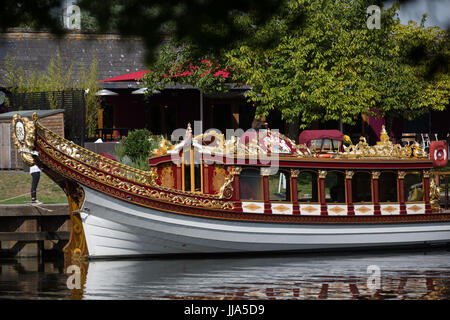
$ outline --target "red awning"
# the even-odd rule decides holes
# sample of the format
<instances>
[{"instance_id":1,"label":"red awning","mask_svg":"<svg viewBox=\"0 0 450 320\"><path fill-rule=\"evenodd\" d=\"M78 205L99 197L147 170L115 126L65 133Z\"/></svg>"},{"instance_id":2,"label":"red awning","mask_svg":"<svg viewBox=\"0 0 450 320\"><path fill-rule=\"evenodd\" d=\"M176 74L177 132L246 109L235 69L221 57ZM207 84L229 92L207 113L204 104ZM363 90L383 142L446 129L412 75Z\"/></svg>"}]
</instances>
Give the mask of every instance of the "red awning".
<instances>
[{"instance_id":1,"label":"red awning","mask_svg":"<svg viewBox=\"0 0 450 320\"><path fill-rule=\"evenodd\" d=\"M344 134L338 130L304 130L299 136L299 144L304 144L309 147L310 145L310 141L316 139L328 139L344 141Z\"/></svg>"},{"instance_id":2,"label":"red awning","mask_svg":"<svg viewBox=\"0 0 450 320\"><path fill-rule=\"evenodd\" d=\"M149 70L142 70L144 71L139 71L122 75L106 79L102 80L99 81L102 82L106 82L125 81L135 81L141 79L144 75L146 73L151 71Z\"/></svg>"}]
</instances>

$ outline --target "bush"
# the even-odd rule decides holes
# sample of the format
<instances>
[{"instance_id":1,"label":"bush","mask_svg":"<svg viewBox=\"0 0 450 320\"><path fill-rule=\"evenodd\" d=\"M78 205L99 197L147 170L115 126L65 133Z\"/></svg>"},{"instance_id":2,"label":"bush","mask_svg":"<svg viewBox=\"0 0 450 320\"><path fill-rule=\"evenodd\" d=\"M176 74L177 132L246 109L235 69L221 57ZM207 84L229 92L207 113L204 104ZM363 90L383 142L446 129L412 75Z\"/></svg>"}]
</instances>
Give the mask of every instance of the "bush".
<instances>
[{"instance_id":1,"label":"bush","mask_svg":"<svg viewBox=\"0 0 450 320\"><path fill-rule=\"evenodd\" d=\"M137 159L141 157L149 157L155 145L150 141L151 136L151 132L146 129L138 129L130 132L127 137L122 139L122 143L124 150L124 154L130 157L134 163Z\"/></svg>"},{"instance_id":2,"label":"bush","mask_svg":"<svg viewBox=\"0 0 450 320\"><path fill-rule=\"evenodd\" d=\"M152 155L152 151L157 148L161 138L157 136L153 136L149 130L145 129L138 129L130 132L127 137L122 138L121 144L115 147L115 154L120 162L127 165L143 170L149 170L148 158Z\"/></svg>"}]
</instances>

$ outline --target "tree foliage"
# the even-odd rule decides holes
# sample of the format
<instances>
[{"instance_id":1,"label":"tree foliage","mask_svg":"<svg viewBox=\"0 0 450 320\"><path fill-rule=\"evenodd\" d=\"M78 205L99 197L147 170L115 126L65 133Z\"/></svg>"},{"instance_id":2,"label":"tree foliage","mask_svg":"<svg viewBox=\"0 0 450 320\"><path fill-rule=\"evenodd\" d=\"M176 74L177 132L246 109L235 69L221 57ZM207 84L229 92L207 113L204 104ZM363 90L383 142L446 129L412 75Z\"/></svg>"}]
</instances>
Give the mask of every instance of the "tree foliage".
<instances>
[{"instance_id":1,"label":"tree foliage","mask_svg":"<svg viewBox=\"0 0 450 320\"><path fill-rule=\"evenodd\" d=\"M98 109L101 103L100 98L94 94L99 90L98 79L98 61L94 54L89 68L82 67L79 71L78 80L75 80L75 76L73 70L73 61L68 66L64 61L57 50L56 56L51 59L47 68L46 72L42 72L30 66L22 66L18 64L14 56L10 52L6 54L5 63L5 74L2 80L2 85L8 88L10 92L15 93L38 92L54 92L75 89L85 90L86 130L88 137L94 137L97 124ZM56 95L48 94L49 104L51 109L55 109L61 106L60 95ZM26 67L26 72L23 67Z\"/></svg>"},{"instance_id":2,"label":"tree foliage","mask_svg":"<svg viewBox=\"0 0 450 320\"><path fill-rule=\"evenodd\" d=\"M120 162L134 167L143 170L150 170L148 159L152 154L153 150L158 148L158 145L162 138L162 136L154 136L149 130L145 129L137 129L130 132L127 136L122 138L121 142L122 143L115 148L115 153L118 158Z\"/></svg>"},{"instance_id":3,"label":"tree foliage","mask_svg":"<svg viewBox=\"0 0 450 320\"><path fill-rule=\"evenodd\" d=\"M65 32L58 14L62 1L60 0L2 0L0 14L0 32L4 32L11 27L27 27L35 29L49 29L54 34L62 36Z\"/></svg>"},{"instance_id":4,"label":"tree foliage","mask_svg":"<svg viewBox=\"0 0 450 320\"><path fill-rule=\"evenodd\" d=\"M161 47L160 52L155 62L150 65L150 72L146 73L143 79L143 86L148 88L147 95L152 95L153 90L162 90L172 85L190 85L196 88L200 88L206 93L216 93L228 91L229 86L227 86L231 77L229 68L225 66L227 62L222 59L216 59L203 55L199 49L194 45L186 43L182 44L175 41L168 41Z\"/></svg>"},{"instance_id":5,"label":"tree foliage","mask_svg":"<svg viewBox=\"0 0 450 320\"><path fill-rule=\"evenodd\" d=\"M280 14L275 16L262 27L256 28L248 17L243 17L240 21L244 27L253 31L255 39L272 39L275 34L279 41L269 48L258 47L247 41L242 42L238 48L230 51L227 56L236 70L233 79L250 85L254 90L247 92L247 98L257 104L257 115L267 115L274 109L281 110L283 120L291 122L297 117L301 118L303 128L315 121L341 120L345 123L354 124L361 114L370 114L376 107L382 116L401 115L411 118L431 109L442 110L449 101L448 70L444 68L430 78L425 75L430 68L429 63L432 56L440 56L439 66L448 65L448 41L443 32L435 28L425 28L413 25L401 26L396 18L397 5L381 11L381 29L368 29L366 9L377 1L347 0L336 2L321 0L286 0ZM422 60L408 60L408 54L418 46L417 42L423 42L427 54L420 56ZM301 20L302 24L292 24L293 20Z\"/></svg>"},{"instance_id":6,"label":"tree foliage","mask_svg":"<svg viewBox=\"0 0 450 320\"><path fill-rule=\"evenodd\" d=\"M142 37L146 50L146 62L151 63L155 62L159 48L169 34L177 41L191 43L201 48L204 53L216 53L225 48L229 48L237 41L249 36L234 20L235 14L253 14L256 23L263 23L277 11L282 0L216 0L212 1L186 0L130 0L126 1L110 0L99 1L79 0L78 4L83 12L87 12L95 21L99 32L109 32L114 31L124 35L130 35Z\"/></svg>"}]
</instances>

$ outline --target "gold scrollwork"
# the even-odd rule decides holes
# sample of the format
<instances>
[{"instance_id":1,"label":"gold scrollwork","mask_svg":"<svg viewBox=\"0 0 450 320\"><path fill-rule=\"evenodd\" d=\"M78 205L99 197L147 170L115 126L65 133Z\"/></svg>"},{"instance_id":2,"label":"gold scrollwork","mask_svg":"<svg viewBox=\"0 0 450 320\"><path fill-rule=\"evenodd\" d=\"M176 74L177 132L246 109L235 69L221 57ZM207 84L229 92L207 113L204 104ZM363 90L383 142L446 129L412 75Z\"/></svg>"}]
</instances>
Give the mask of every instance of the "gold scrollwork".
<instances>
[{"instance_id":1,"label":"gold scrollwork","mask_svg":"<svg viewBox=\"0 0 450 320\"><path fill-rule=\"evenodd\" d=\"M406 171L399 170L398 173L398 179L404 179L407 173Z\"/></svg>"},{"instance_id":2,"label":"gold scrollwork","mask_svg":"<svg viewBox=\"0 0 450 320\"><path fill-rule=\"evenodd\" d=\"M300 170L298 169L290 169L290 171L291 177L296 178L298 178L298 176L300 172Z\"/></svg>"},{"instance_id":3,"label":"gold scrollwork","mask_svg":"<svg viewBox=\"0 0 450 320\"><path fill-rule=\"evenodd\" d=\"M319 178L324 179L326 178L327 172L326 170L318 170L318 172Z\"/></svg>"},{"instance_id":4,"label":"gold scrollwork","mask_svg":"<svg viewBox=\"0 0 450 320\"><path fill-rule=\"evenodd\" d=\"M355 172L351 170L346 170L346 179L352 179L353 177Z\"/></svg>"},{"instance_id":5,"label":"gold scrollwork","mask_svg":"<svg viewBox=\"0 0 450 320\"><path fill-rule=\"evenodd\" d=\"M430 178L430 203L432 208L432 212L438 212L438 214L441 210L440 205L440 191L441 191L440 187L436 185L435 180L433 177L431 180Z\"/></svg>"},{"instance_id":6,"label":"gold scrollwork","mask_svg":"<svg viewBox=\"0 0 450 320\"><path fill-rule=\"evenodd\" d=\"M35 145L36 132L35 125L34 121L30 120L27 118L22 118L19 114L15 114L12 119L12 134L15 147L19 150L20 156L22 160L25 164L32 167L35 163L33 156Z\"/></svg>"},{"instance_id":7,"label":"gold scrollwork","mask_svg":"<svg viewBox=\"0 0 450 320\"><path fill-rule=\"evenodd\" d=\"M351 145L347 147L344 147L344 152L339 154L339 157L344 158L415 158L426 158L429 156L420 147L416 141L411 147L407 145L402 147L401 145L392 143L386 131L384 125L381 132L380 139L374 146L369 146L364 137L361 137L359 143L355 145Z\"/></svg>"},{"instance_id":8,"label":"gold scrollwork","mask_svg":"<svg viewBox=\"0 0 450 320\"><path fill-rule=\"evenodd\" d=\"M423 177L426 178L430 178L431 176L431 171L429 170L423 170Z\"/></svg>"},{"instance_id":9,"label":"gold scrollwork","mask_svg":"<svg viewBox=\"0 0 450 320\"><path fill-rule=\"evenodd\" d=\"M230 166L232 167L228 167L228 170L231 175L240 175L240 174L242 171L242 167L234 166Z\"/></svg>"},{"instance_id":10,"label":"gold scrollwork","mask_svg":"<svg viewBox=\"0 0 450 320\"><path fill-rule=\"evenodd\" d=\"M284 144L287 149L286 141L290 144L293 152L292 156L299 157L310 157L311 154L308 148L304 145L296 145L295 141L290 139L284 135L279 133L274 134L269 128L267 131L261 133L257 132L255 136L244 144L238 137L233 136L228 140L225 139L224 135L214 130L210 130L193 138L193 145L201 151L219 155L233 155L235 154L239 156L266 156L268 152L276 153L276 147L273 146ZM264 146L259 143L263 141Z\"/></svg>"},{"instance_id":11,"label":"gold scrollwork","mask_svg":"<svg viewBox=\"0 0 450 320\"><path fill-rule=\"evenodd\" d=\"M229 199L232 197L233 193L234 190L232 186L232 182L234 181L234 175L230 175L227 175L225 179L225 182L219 191L219 198L222 199Z\"/></svg>"},{"instance_id":12,"label":"gold scrollwork","mask_svg":"<svg viewBox=\"0 0 450 320\"><path fill-rule=\"evenodd\" d=\"M171 166L166 166L161 169L161 176L160 181L161 179L161 185L168 188L173 188L175 184L175 182L173 174L173 170Z\"/></svg>"}]
</instances>

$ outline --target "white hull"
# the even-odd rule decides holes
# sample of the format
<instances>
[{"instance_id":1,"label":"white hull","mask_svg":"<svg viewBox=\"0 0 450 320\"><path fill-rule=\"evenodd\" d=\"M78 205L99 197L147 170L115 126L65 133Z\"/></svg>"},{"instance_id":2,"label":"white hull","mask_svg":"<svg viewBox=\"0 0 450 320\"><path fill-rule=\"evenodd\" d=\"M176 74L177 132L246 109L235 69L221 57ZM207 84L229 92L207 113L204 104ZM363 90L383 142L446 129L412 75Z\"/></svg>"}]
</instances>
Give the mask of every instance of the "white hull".
<instances>
[{"instance_id":1,"label":"white hull","mask_svg":"<svg viewBox=\"0 0 450 320\"><path fill-rule=\"evenodd\" d=\"M321 250L412 245L421 245L427 243L441 243L450 242L450 222L371 225L333 225L285 224L242 222L203 218L159 211L134 205L100 193L84 186L85 200L81 213L90 258L109 257L193 253L222 253Z\"/></svg>"}]
</instances>

